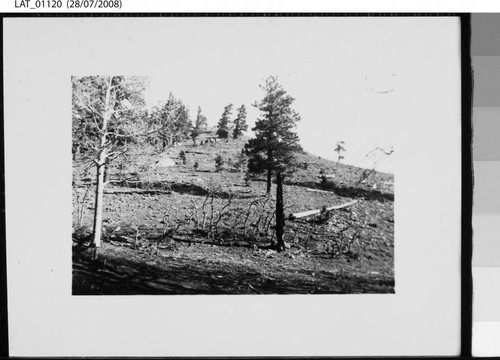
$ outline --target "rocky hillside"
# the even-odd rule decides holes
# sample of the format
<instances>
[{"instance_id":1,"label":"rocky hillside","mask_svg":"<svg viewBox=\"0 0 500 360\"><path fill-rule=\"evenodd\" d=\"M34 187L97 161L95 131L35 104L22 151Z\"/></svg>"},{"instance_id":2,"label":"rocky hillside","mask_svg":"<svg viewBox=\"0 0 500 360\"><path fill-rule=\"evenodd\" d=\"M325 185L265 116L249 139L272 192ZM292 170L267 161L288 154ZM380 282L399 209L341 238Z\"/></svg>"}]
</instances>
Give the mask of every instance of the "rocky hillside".
<instances>
[{"instance_id":1,"label":"rocky hillside","mask_svg":"<svg viewBox=\"0 0 500 360\"><path fill-rule=\"evenodd\" d=\"M91 230L93 205L92 194L93 171L80 163L74 163L74 275L73 292L77 294L140 293L180 294L185 293L323 293L394 292L394 179L392 175L349 166L305 153L298 155L299 165L295 173L285 178L284 195L286 216L285 233L287 251L279 254L268 248L274 239L274 196L266 197L264 177L246 178L241 152L246 139L235 140L211 142L196 146L189 142L160 153L151 148L138 148L109 166L104 208L104 243L98 263L93 263L86 248ZM292 219L289 215L313 209L324 209L316 215ZM326 207L349 205L329 211Z\"/></svg>"}]
</instances>

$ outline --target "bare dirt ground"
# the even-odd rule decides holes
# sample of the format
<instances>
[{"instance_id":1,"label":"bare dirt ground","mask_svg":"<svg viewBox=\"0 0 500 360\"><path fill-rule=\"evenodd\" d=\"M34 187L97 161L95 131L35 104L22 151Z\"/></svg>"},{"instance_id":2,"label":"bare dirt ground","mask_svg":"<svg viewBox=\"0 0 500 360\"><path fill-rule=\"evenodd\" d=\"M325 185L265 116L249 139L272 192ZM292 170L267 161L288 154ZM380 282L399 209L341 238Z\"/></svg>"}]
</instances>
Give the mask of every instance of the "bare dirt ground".
<instances>
[{"instance_id":1,"label":"bare dirt ground","mask_svg":"<svg viewBox=\"0 0 500 360\"><path fill-rule=\"evenodd\" d=\"M265 198L265 182L260 177L246 183L243 172L235 170L231 164L243 147L244 140L232 140L195 147L188 143L156 154L150 149L139 149L110 167L108 191L105 195L103 244L97 261L92 261L92 251L89 247L93 208L92 187L87 194L86 202L81 200L95 177L79 161L74 164L73 294L315 294L338 293L394 293L394 192L392 175L375 172L364 182L355 186L364 170L326 160L307 154L300 154L299 159L304 165L292 176L286 178L284 189L285 215L302 211L343 204L357 200L353 205L314 217L286 221L285 230L286 252L278 253L269 247L274 238L271 221L274 198ZM201 226L202 207L205 202L206 218L217 219L217 215L222 211L217 227ZM220 153L226 160L225 170L215 171L214 157ZM177 161L175 166L161 166L164 158ZM186 164L182 164L178 154L183 150L186 155ZM331 175L323 184L318 177L320 173ZM259 199L252 208L247 222L243 225L251 203ZM262 224L269 219L268 228ZM79 211L83 210L79 225Z\"/></svg>"}]
</instances>

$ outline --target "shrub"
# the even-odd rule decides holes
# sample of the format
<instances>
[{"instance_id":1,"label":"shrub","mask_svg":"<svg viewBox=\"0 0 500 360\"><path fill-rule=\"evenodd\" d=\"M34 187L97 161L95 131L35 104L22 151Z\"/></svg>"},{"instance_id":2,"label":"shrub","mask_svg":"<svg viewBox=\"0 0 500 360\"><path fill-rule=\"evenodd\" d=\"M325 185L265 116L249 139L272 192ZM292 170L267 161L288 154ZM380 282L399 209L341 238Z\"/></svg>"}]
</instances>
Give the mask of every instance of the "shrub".
<instances>
[{"instance_id":1,"label":"shrub","mask_svg":"<svg viewBox=\"0 0 500 360\"><path fill-rule=\"evenodd\" d=\"M183 150L179 153L179 157L182 162L183 165L186 165L187 162L185 150L184 152Z\"/></svg>"},{"instance_id":2,"label":"shrub","mask_svg":"<svg viewBox=\"0 0 500 360\"><path fill-rule=\"evenodd\" d=\"M199 166L199 162L197 161L196 160L193 166L195 170L198 170Z\"/></svg>"},{"instance_id":3,"label":"shrub","mask_svg":"<svg viewBox=\"0 0 500 360\"><path fill-rule=\"evenodd\" d=\"M328 211L326 206L323 206L320 213L314 221L314 223L319 224L324 224L328 222L332 216L332 212Z\"/></svg>"},{"instance_id":4,"label":"shrub","mask_svg":"<svg viewBox=\"0 0 500 360\"><path fill-rule=\"evenodd\" d=\"M320 174L319 178L320 176L320 182L322 186L325 186L327 183L327 179L324 169L321 169L319 173Z\"/></svg>"},{"instance_id":5,"label":"shrub","mask_svg":"<svg viewBox=\"0 0 500 360\"><path fill-rule=\"evenodd\" d=\"M223 170L225 162L224 159L221 154L218 154L216 158L215 159L215 167L217 172Z\"/></svg>"}]
</instances>

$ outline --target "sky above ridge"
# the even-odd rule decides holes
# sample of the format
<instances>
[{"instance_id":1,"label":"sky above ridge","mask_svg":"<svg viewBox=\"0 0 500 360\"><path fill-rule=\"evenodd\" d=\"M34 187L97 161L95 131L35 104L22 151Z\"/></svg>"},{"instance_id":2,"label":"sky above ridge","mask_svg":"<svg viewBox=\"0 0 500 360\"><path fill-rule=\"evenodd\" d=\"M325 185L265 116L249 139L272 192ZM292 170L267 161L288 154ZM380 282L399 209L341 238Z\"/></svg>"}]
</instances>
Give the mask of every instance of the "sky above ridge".
<instances>
[{"instance_id":1,"label":"sky above ridge","mask_svg":"<svg viewBox=\"0 0 500 360\"><path fill-rule=\"evenodd\" d=\"M129 39L135 50L142 52L145 73L151 80L146 96L149 107L167 99L170 92L189 106L191 118L195 118L198 105L207 117L209 125L216 125L225 106L232 102L235 108L245 104L248 114L247 122L252 127L259 114L252 104L263 97L263 93L259 86L270 75L277 76L282 86L295 100L293 107L302 117L297 129L304 150L319 156L335 160L337 155L334 150L337 141L345 141L344 163L370 168L376 163L377 170L394 172L405 151L418 151L418 149L404 149L412 142L411 123L423 118L439 121L443 117L456 117L460 122L460 43L459 20L455 18L427 17L348 17L330 18L311 17L307 18L179 18L147 19ZM370 152L377 147L385 149L394 149L394 153L384 157L381 151Z\"/></svg>"}]
</instances>

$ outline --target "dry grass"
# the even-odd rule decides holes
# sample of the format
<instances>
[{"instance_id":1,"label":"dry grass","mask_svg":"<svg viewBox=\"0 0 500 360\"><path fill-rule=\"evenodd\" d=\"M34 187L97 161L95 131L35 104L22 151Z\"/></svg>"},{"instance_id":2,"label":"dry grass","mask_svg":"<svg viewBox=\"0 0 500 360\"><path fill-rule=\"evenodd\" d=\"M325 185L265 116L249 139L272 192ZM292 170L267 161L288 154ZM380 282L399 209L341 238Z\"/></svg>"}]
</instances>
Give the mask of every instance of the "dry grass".
<instances>
[{"instance_id":1,"label":"dry grass","mask_svg":"<svg viewBox=\"0 0 500 360\"><path fill-rule=\"evenodd\" d=\"M83 215L83 227L74 233L74 293L162 293L166 294L197 293L370 293L394 292L394 217L392 175L375 172L364 183L354 187L364 170L323 159L307 154L300 154L297 159L304 164L292 177L287 178L284 188L286 214L345 203L355 198L359 202L348 208L336 211L321 221L314 220L286 221L285 238L290 247L285 253L280 254L268 249L272 238L272 226L267 233L254 235L249 227L246 237L242 219L251 202L265 194L265 182L257 178L246 186L243 173L228 167L220 172L215 172L215 157L221 153L226 163L236 159L244 144L243 140L229 140L193 148L192 143L169 149L164 154L152 154L152 149L137 149L110 168L111 188L137 187L170 190L171 194L106 194L104 206L104 246L100 251L101 262L92 264L88 252L76 250L84 247L90 230L93 201L89 200ZM200 208L210 193L214 194L213 207L215 215L232 198L215 234L197 226L193 219L193 206ZM93 171L85 174L81 165L75 164L74 178L82 185L84 179L93 180ZM166 157L176 160L178 165L171 167L157 166ZM319 178L320 171L335 177L322 185ZM186 152L187 163L183 166L178 156L181 150ZM255 222L260 214L256 206L250 218ZM339 246L345 243L349 247L337 254ZM328 192L312 192L307 189L331 190ZM143 279L143 284L138 284L134 278ZM78 205L75 196L74 202L75 214ZM171 236L161 236L171 229ZM172 230L180 222L177 232ZM83 186L75 191L86 191ZM201 166L195 170L195 161ZM134 247L135 238L138 233L138 240Z\"/></svg>"}]
</instances>

